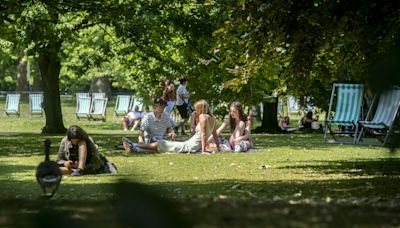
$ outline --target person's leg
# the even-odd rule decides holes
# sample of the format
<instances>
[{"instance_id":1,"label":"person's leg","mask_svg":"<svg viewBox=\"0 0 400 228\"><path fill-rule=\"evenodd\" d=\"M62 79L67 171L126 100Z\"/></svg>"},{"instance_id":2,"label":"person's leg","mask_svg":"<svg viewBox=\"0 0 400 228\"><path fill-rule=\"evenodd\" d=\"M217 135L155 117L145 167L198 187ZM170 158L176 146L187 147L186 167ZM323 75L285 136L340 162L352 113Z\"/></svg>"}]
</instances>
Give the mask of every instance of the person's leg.
<instances>
[{"instance_id":1,"label":"person's leg","mask_svg":"<svg viewBox=\"0 0 400 228\"><path fill-rule=\"evenodd\" d=\"M128 126L129 120L127 117L123 117L121 121L123 126L124 131L127 131L128 130Z\"/></svg>"},{"instance_id":2,"label":"person's leg","mask_svg":"<svg viewBox=\"0 0 400 228\"><path fill-rule=\"evenodd\" d=\"M181 118L180 125L181 133L182 135L186 135L185 130L185 125L188 119L189 118Z\"/></svg>"},{"instance_id":3,"label":"person's leg","mask_svg":"<svg viewBox=\"0 0 400 228\"><path fill-rule=\"evenodd\" d=\"M134 123L131 129L131 131L133 131L140 125L141 119L135 119Z\"/></svg>"},{"instance_id":4,"label":"person's leg","mask_svg":"<svg viewBox=\"0 0 400 228\"><path fill-rule=\"evenodd\" d=\"M63 175L67 175L71 174L72 171L66 167L62 166L63 167L59 167L59 168Z\"/></svg>"},{"instance_id":5,"label":"person's leg","mask_svg":"<svg viewBox=\"0 0 400 228\"><path fill-rule=\"evenodd\" d=\"M157 148L158 144L157 142L149 143L150 144L142 143L133 143L129 141L123 139L123 146L125 150L125 151L130 152L153 152L153 153L157 152Z\"/></svg>"},{"instance_id":6,"label":"person's leg","mask_svg":"<svg viewBox=\"0 0 400 228\"><path fill-rule=\"evenodd\" d=\"M85 165L87 157L87 147L86 143L83 143L79 145L78 152L78 169L79 169L83 170L85 167Z\"/></svg>"}]
</instances>

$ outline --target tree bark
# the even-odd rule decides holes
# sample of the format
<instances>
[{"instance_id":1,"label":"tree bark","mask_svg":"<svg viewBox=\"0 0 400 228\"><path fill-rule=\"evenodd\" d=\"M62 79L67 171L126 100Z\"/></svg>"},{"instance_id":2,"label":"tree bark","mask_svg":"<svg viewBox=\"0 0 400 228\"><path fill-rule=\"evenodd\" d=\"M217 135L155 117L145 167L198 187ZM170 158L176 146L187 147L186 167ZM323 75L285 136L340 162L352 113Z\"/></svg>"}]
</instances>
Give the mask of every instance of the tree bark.
<instances>
[{"instance_id":1,"label":"tree bark","mask_svg":"<svg viewBox=\"0 0 400 228\"><path fill-rule=\"evenodd\" d=\"M263 132L272 133L279 133L281 132L278 126L277 115L278 98L274 97L269 97L263 101L263 110L262 125L254 130L254 132L259 133L265 133Z\"/></svg>"},{"instance_id":2,"label":"tree bark","mask_svg":"<svg viewBox=\"0 0 400 228\"><path fill-rule=\"evenodd\" d=\"M110 97L111 93L110 85L110 81L109 81L108 77L99 77L101 78L96 78L92 79L91 85L90 87L90 91L91 93L96 92L101 92L106 94L106 97Z\"/></svg>"},{"instance_id":3,"label":"tree bark","mask_svg":"<svg viewBox=\"0 0 400 228\"><path fill-rule=\"evenodd\" d=\"M33 66L35 74L33 75L33 79L32 90L35 91L43 91L43 85L41 77L40 69L39 67L38 60L35 59L33 63Z\"/></svg>"},{"instance_id":4,"label":"tree bark","mask_svg":"<svg viewBox=\"0 0 400 228\"><path fill-rule=\"evenodd\" d=\"M45 125L42 130L42 133L65 133L66 131L63 122L61 106L59 88L59 75L61 67L60 60L58 54L60 50L62 41L61 41L53 45L50 45L39 51L39 66L42 78L43 86L44 97L43 104L45 113L46 121Z\"/></svg>"},{"instance_id":5,"label":"tree bark","mask_svg":"<svg viewBox=\"0 0 400 228\"><path fill-rule=\"evenodd\" d=\"M17 87L16 91L22 94L22 96L26 96L25 92L27 91L27 62L25 58L24 50L25 49L21 48L19 54L18 68Z\"/></svg>"}]
</instances>

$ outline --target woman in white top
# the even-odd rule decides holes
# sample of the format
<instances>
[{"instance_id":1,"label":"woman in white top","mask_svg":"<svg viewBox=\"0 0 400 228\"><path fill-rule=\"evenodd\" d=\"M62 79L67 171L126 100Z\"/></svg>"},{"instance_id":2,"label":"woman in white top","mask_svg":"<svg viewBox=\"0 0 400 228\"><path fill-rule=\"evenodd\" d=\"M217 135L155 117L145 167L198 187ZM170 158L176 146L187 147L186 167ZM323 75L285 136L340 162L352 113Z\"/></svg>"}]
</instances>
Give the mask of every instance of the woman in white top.
<instances>
[{"instance_id":1,"label":"woman in white top","mask_svg":"<svg viewBox=\"0 0 400 228\"><path fill-rule=\"evenodd\" d=\"M200 151L206 153L207 139L212 136L216 142L218 151L219 149L219 143L215 129L216 121L215 117L209 113L209 106L206 100L201 100L195 103L195 117L198 121L196 128L195 133L189 140L182 142L163 140L147 144L135 144L131 147L125 147L125 149L131 152L137 151L137 148L151 150L162 153L164 152L175 153L187 153Z\"/></svg>"},{"instance_id":2,"label":"woman in white top","mask_svg":"<svg viewBox=\"0 0 400 228\"><path fill-rule=\"evenodd\" d=\"M243 152L247 151L254 145L250 138L251 130L251 126L250 119L244 114L242 105L238 102L232 102L230 106L229 119L224 120L221 126L216 131L217 135L221 135L224 131L227 126L230 126L230 132L231 134L229 140L229 144L231 151L238 152ZM212 138L209 138L208 141L212 141Z\"/></svg>"}]
</instances>

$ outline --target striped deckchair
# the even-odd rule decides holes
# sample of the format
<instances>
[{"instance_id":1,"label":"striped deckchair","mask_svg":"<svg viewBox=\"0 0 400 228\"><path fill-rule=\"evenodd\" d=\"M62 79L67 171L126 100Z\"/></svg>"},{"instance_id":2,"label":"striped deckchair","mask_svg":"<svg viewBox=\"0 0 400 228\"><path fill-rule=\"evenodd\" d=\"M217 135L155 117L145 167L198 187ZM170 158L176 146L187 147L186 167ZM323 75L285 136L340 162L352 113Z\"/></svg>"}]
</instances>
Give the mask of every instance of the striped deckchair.
<instances>
[{"instance_id":1,"label":"striped deckchair","mask_svg":"<svg viewBox=\"0 0 400 228\"><path fill-rule=\"evenodd\" d=\"M325 129L324 140L327 144L327 135L328 131L332 136L335 142L342 143L347 143L343 141L339 142L335 136L335 135L340 134L353 135L354 140L350 143L356 143L358 128L358 121L360 116L362 112L362 103L364 91L364 86L360 84L333 84L330 102L328 113L325 122ZM335 111L333 115L331 115L335 93L336 95L336 104ZM334 132L331 127L332 125L339 126L340 129ZM350 127L354 130L348 131L343 131L341 127Z\"/></svg>"},{"instance_id":2,"label":"striped deckchair","mask_svg":"<svg viewBox=\"0 0 400 228\"><path fill-rule=\"evenodd\" d=\"M134 96L132 96L131 105L132 103L131 110L134 110L134 107L137 106L138 106L139 110L142 111L143 111L143 100L142 98L138 98Z\"/></svg>"},{"instance_id":3,"label":"striped deckchair","mask_svg":"<svg viewBox=\"0 0 400 228\"><path fill-rule=\"evenodd\" d=\"M363 121L359 121L361 126L361 130L358 138L357 143L359 143L363 135L363 130L367 129L378 138L381 142L381 144L371 144L374 145L385 145L391 132L393 128L393 124L398 112L400 104L400 87L395 87L386 91L380 95L379 101L373 119L369 121L367 119ZM377 96L375 96L372 104L367 114L367 118L372 111ZM384 140L380 138L384 136Z\"/></svg>"},{"instance_id":4,"label":"striped deckchair","mask_svg":"<svg viewBox=\"0 0 400 228\"><path fill-rule=\"evenodd\" d=\"M97 119L101 119L102 121L106 121L106 107L108 99L106 98L93 98L92 101L90 111L90 118L94 120Z\"/></svg>"},{"instance_id":5,"label":"striped deckchair","mask_svg":"<svg viewBox=\"0 0 400 228\"><path fill-rule=\"evenodd\" d=\"M43 114L42 104L43 100L43 94L39 93L34 93L36 94L29 94L29 103L30 113L30 117L32 117L32 115L37 114L42 116Z\"/></svg>"},{"instance_id":6,"label":"striped deckchair","mask_svg":"<svg viewBox=\"0 0 400 228\"><path fill-rule=\"evenodd\" d=\"M81 96L77 96L76 117L77 115L78 120L83 117L89 119L90 117L90 116L91 98L89 97Z\"/></svg>"},{"instance_id":7,"label":"striped deckchair","mask_svg":"<svg viewBox=\"0 0 400 228\"><path fill-rule=\"evenodd\" d=\"M122 115L126 115L129 111L130 107L131 97L130 95L117 95L115 107L114 112L116 117L117 116Z\"/></svg>"},{"instance_id":8,"label":"striped deckchair","mask_svg":"<svg viewBox=\"0 0 400 228\"><path fill-rule=\"evenodd\" d=\"M106 98L105 93L99 92L95 93L92 93L92 98Z\"/></svg>"},{"instance_id":9,"label":"striped deckchair","mask_svg":"<svg viewBox=\"0 0 400 228\"><path fill-rule=\"evenodd\" d=\"M19 108L20 98L20 94L7 94L6 98L5 111L6 115L8 116L12 114L14 114L18 116L19 118L20 114Z\"/></svg>"}]
</instances>

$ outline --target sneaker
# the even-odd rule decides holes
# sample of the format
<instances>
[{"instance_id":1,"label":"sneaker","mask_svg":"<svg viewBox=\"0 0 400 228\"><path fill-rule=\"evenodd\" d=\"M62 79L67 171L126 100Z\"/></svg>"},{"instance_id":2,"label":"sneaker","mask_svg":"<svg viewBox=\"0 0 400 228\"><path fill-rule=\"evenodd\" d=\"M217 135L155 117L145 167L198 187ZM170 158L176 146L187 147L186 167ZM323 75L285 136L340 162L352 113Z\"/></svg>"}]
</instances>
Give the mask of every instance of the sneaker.
<instances>
[{"instance_id":1,"label":"sneaker","mask_svg":"<svg viewBox=\"0 0 400 228\"><path fill-rule=\"evenodd\" d=\"M114 174L118 173L117 172L117 168L114 163L110 162L107 162L108 169L109 173Z\"/></svg>"},{"instance_id":2,"label":"sneaker","mask_svg":"<svg viewBox=\"0 0 400 228\"><path fill-rule=\"evenodd\" d=\"M82 169L78 168L77 169L73 169L71 175L72 176L81 176L82 174Z\"/></svg>"}]
</instances>

